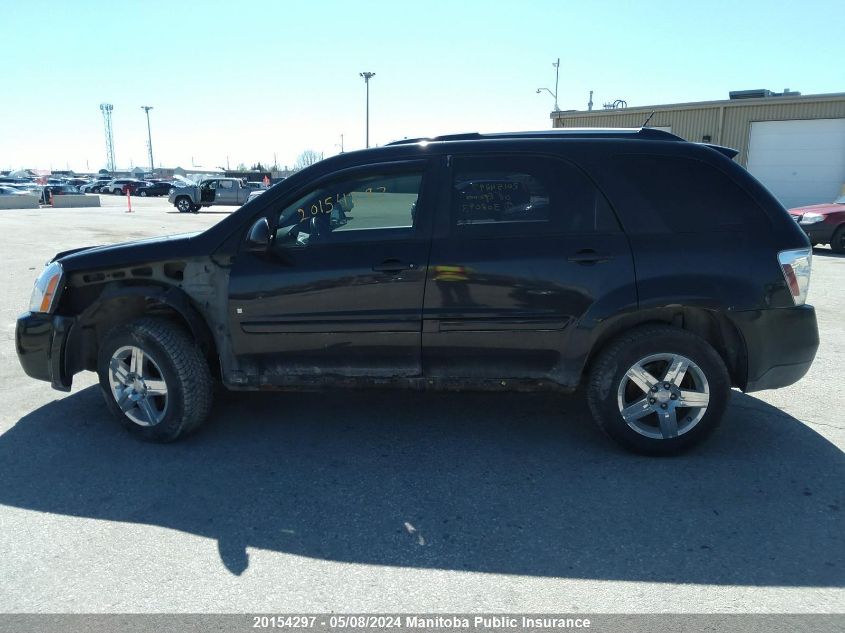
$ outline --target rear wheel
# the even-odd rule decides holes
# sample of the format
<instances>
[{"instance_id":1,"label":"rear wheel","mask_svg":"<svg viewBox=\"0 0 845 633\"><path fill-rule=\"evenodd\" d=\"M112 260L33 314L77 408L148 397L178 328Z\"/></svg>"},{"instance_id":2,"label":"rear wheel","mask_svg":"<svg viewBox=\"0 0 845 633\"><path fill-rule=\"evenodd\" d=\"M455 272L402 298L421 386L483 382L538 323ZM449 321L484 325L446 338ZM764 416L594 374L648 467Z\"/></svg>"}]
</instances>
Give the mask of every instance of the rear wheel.
<instances>
[{"instance_id":1,"label":"rear wheel","mask_svg":"<svg viewBox=\"0 0 845 633\"><path fill-rule=\"evenodd\" d=\"M723 361L709 343L690 332L666 326L645 326L618 337L600 353L591 369L588 390L588 401L596 423L606 434L629 450L650 455L668 455L680 453L699 443L718 427L727 404L730 391L730 379Z\"/></svg>"},{"instance_id":2,"label":"rear wheel","mask_svg":"<svg viewBox=\"0 0 845 633\"><path fill-rule=\"evenodd\" d=\"M150 441L165 442L173 441L197 428L209 414L212 400L213 382L207 363L195 343L184 329L166 319L144 318L131 323L117 326L108 334L100 347L98 355L98 373L101 391L108 407L126 429L139 438Z\"/></svg>"},{"instance_id":3,"label":"rear wheel","mask_svg":"<svg viewBox=\"0 0 845 633\"><path fill-rule=\"evenodd\" d=\"M831 239L830 246L832 251L840 254L845 252L845 225L841 225L835 231Z\"/></svg>"}]
</instances>

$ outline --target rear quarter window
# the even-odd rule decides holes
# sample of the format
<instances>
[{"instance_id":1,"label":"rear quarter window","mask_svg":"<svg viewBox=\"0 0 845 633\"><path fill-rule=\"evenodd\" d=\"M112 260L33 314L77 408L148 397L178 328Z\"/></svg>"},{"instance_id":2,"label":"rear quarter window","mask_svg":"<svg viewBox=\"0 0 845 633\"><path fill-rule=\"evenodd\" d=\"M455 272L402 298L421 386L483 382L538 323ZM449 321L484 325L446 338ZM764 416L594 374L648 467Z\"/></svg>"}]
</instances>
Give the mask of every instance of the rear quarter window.
<instances>
[{"instance_id":1,"label":"rear quarter window","mask_svg":"<svg viewBox=\"0 0 845 633\"><path fill-rule=\"evenodd\" d=\"M726 174L711 165L695 159L677 156L622 155L612 158L612 199L628 232L636 234L665 233L687 233L729 231L743 231L758 227L766 221L766 216L754 200Z\"/></svg>"}]
</instances>

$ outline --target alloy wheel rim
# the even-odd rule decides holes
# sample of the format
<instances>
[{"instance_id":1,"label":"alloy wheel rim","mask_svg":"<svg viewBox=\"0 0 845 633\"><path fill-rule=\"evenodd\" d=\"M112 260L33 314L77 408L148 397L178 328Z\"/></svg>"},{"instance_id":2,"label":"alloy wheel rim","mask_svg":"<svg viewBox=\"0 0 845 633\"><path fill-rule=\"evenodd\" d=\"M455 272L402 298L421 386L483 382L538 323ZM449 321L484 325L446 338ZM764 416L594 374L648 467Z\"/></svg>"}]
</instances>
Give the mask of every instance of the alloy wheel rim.
<instances>
[{"instance_id":1,"label":"alloy wheel rim","mask_svg":"<svg viewBox=\"0 0 845 633\"><path fill-rule=\"evenodd\" d=\"M136 424L146 427L155 426L162 422L167 412L169 402L168 389L162 372L157 362L146 352L139 347L130 345L118 348L113 354L109 363L109 381L112 394L118 406L127 418Z\"/></svg>"},{"instance_id":2,"label":"alloy wheel rim","mask_svg":"<svg viewBox=\"0 0 845 633\"><path fill-rule=\"evenodd\" d=\"M650 355L639 360L628 369L623 376L617 392L617 403L620 414L630 428L641 435L653 439L663 440L675 438L689 432L699 423L706 413L710 399L709 383L703 371L688 358L679 354L663 353Z\"/></svg>"}]
</instances>

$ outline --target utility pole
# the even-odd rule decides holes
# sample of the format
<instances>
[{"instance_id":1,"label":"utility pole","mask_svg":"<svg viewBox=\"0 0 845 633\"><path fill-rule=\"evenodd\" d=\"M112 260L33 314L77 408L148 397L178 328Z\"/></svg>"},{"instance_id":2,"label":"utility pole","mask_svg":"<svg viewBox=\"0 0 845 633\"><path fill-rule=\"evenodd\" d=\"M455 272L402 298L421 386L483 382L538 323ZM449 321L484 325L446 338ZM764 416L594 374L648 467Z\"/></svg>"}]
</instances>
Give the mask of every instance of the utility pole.
<instances>
[{"instance_id":1,"label":"utility pole","mask_svg":"<svg viewBox=\"0 0 845 633\"><path fill-rule=\"evenodd\" d=\"M547 88L538 88L535 93L539 94L544 90L554 97L554 109L556 112L560 110L558 103L559 70L560 62L560 58L558 58L557 61L552 63L556 70L556 74L555 91L553 92Z\"/></svg>"},{"instance_id":2,"label":"utility pole","mask_svg":"<svg viewBox=\"0 0 845 633\"><path fill-rule=\"evenodd\" d=\"M151 133L150 126L149 111L154 108L151 106L140 106L145 111L147 120L148 134L148 143L149 155L150 167L151 175L154 170L153 149L152 150Z\"/></svg>"},{"instance_id":3,"label":"utility pole","mask_svg":"<svg viewBox=\"0 0 845 633\"><path fill-rule=\"evenodd\" d=\"M358 74L365 80L366 90L366 148L369 148L369 80L376 75L374 72L362 72Z\"/></svg>"}]
</instances>

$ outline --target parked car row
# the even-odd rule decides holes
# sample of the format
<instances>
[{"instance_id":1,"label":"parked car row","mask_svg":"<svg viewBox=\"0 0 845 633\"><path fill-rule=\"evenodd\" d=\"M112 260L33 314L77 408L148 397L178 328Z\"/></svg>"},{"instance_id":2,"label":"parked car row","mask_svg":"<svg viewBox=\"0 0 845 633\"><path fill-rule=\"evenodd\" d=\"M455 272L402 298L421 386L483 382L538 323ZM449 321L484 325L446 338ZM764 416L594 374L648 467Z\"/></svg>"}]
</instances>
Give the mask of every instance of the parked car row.
<instances>
[{"instance_id":1,"label":"parked car row","mask_svg":"<svg viewBox=\"0 0 845 633\"><path fill-rule=\"evenodd\" d=\"M40 204L49 204L52 196L75 194L80 194L79 190L75 186L67 184L50 184L42 185L34 183L2 183L0 186L0 195L30 195L37 196Z\"/></svg>"}]
</instances>

